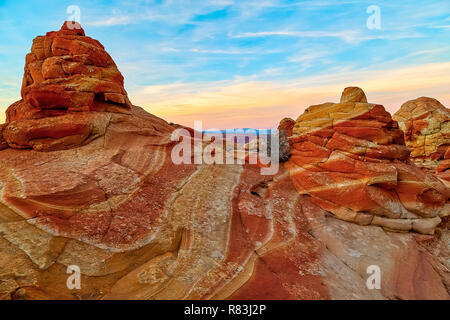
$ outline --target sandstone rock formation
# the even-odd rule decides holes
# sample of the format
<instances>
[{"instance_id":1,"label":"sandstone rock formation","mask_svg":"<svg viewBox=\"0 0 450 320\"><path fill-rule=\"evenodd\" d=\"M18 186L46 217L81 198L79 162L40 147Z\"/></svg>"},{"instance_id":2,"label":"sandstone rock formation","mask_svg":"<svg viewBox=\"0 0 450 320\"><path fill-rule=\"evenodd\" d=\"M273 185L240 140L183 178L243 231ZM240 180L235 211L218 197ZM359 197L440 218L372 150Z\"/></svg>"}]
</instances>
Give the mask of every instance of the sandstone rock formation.
<instances>
[{"instance_id":1,"label":"sandstone rock formation","mask_svg":"<svg viewBox=\"0 0 450 320\"><path fill-rule=\"evenodd\" d=\"M87 143L104 133L107 121L104 116L92 113L88 114L79 114L87 111L125 113L130 113L131 105L123 85L123 79L114 62L98 41L86 36L81 26L66 22L59 32L47 32L46 36L39 36L33 40L31 51L26 57L25 68L21 93L23 98L9 107L6 116L7 123L3 133L4 138L9 145L15 148L32 148L36 150L59 150L76 146Z\"/></svg>"},{"instance_id":2,"label":"sandstone rock formation","mask_svg":"<svg viewBox=\"0 0 450 320\"><path fill-rule=\"evenodd\" d=\"M443 106L440 102L432 98L423 97L409 101L402 105L398 112L393 115L393 119L398 121L400 128L404 131L406 145L411 151L411 159L417 164L434 170L437 166L440 160L444 159L444 155L446 151L450 146L450 109Z\"/></svg>"},{"instance_id":3,"label":"sandstone rock formation","mask_svg":"<svg viewBox=\"0 0 450 320\"><path fill-rule=\"evenodd\" d=\"M446 183L447 187L449 187L450 189L450 147L448 147L446 152L444 156L444 160L441 161L437 169L437 173L438 177Z\"/></svg>"},{"instance_id":4,"label":"sandstone rock formation","mask_svg":"<svg viewBox=\"0 0 450 320\"><path fill-rule=\"evenodd\" d=\"M3 133L4 129L6 126L5 124L0 124L0 150L1 150L5 149L9 147L6 141L3 137Z\"/></svg>"},{"instance_id":5,"label":"sandstone rock formation","mask_svg":"<svg viewBox=\"0 0 450 320\"><path fill-rule=\"evenodd\" d=\"M284 161L283 162L288 160L290 155L290 148L289 137L292 136L293 128L295 124L294 120L290 118L286 118L282 119L278 127L279 137L279 144L280 142L279 151L279 155L280 161Z\"/></svg>"},{"instance_id":6,"label":"sandstone rock formation","mask_svg":"<svg viewBox=\"0 0 450 320\"><path fill-rule=\"evenodd\" d=\"M362 225L379 225L389 230L404 231L413 230L420 233L431 234L444 216L450 214L449 189L435 176L424 172L408 162L409 152L404 144L403 133L382 105L369 104L363 91L358 88L347 88L343 93L340 104L328 103L309 107L297 120L293 132L291 157L287 165L295 186L300 193L309 195L314 203L344 220L355 222Z\"/></svg>"},{"instance_id":7,"label":"sandstone rock formation","mask_svg":"<svg viewBox=\"0 0 450 320\"><path fill-rule=\"evenodd\" d=\"M295 122L293 119L289 118L283 118L280 122L278 129L280 132L284 132L284 135L288 137L292 136L293 130L294 124L295 126Z\"/></svg>"},{"instance_id":8,"label":"sandstone rock formation","mask_svg":"<svg viewBox=\"0 0 450 320\"><path fill-rule=\"evenodd\" d=\"M300 181L291 169L300 156L294 149L290 172L283 168L275 175L263 176L258 165L242 164L175 164L170 156L177 143L170 138L176 127L127 102L126 92L120 91L126 103L96 100L95 85L71 92L70 88L78 88L79 77L66 74L56 80L61 89L48 89L46 79L36 87L54 92L33 105L27 97L34 89L30 88L19 103L10 107L5 138L10 147L0 151L0 299L450 299L448 218L436 227L434 235L425 236L414 233L391 233L375 225L363 226L339 220L316 204L316 196L301 195L297 190ZM367 162L360 168L357 152L353 151L355 173L348 169L348 160L333 167L340 177L351 176L358 179L370 169L370 181L384 190L403 190L398 186L406 183L407 192L415 191L408 183L414 167L404 162L408 153L402 145L388 144L400 140L401 134L379 106L354 104L367 111L361 117L376 117L369 122L379 128L378 135L369 130L356 128L353 132L365 132L364 138L375 136L386 145L354 140L357 150L366 149ZM436 220L442 199L440 185L431 177L422 175L433 188L421 195L424 212ZM77 41L91 43L81 30L74 34L65 27L57 33L49 33L44 43L62 37L62 46L70 40L69 48L85 47ZM69 94L77 102L85 98L85 92L94 92L94 99L87 109L60 108L54 102ZM367 267L378 264L382 273L381 290L369 290L366 285ZM67 287L68 266L79 266L81 273L81 288ZM382 154L372 162L369 151ZM365 119L355 119L353 124L363 124ZM419 223L420 231L431 231ZM328 186L325 172L322 187ZM391 201L391 207L397 207L399 202ZM182 136L192 143L190 135ZM297 126L293 133L304 130ZM424 182L419 179L418 191Z\"/></svg>"}]
</instances>

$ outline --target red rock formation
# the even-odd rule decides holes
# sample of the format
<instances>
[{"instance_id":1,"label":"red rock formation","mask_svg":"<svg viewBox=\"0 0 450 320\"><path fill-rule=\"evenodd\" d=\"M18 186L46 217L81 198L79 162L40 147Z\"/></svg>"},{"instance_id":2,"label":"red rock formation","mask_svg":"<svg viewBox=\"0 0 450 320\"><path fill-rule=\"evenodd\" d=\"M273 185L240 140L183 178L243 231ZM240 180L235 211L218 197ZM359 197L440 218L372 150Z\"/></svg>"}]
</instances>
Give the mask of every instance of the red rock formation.
<instances>
[{"instance_id":1,"label":"red rock formation","mask_svg":"<svg viewBox=\"0 0 450 320\"><path fill-rule=\"evenodd\" d=\"M5 124L0 124L0 150L1 150L5 149L9 147L6 141L3 137L3 133L4 129L6 126Z\"/></svg>"},{"instance_id":2,"label":"red rock formation","mask_svg":"<svg viewBox=\"0 0 450 320\"><path fill-rule=\"evenodd\" d=\"M390 230L405 231L413 230L422 233L433 233L435 228L441 221L440 217L448 215L450 210L449 191L435 176L423 172L408 161L409 152L404 144L403 133L382 105L368 104L364 92L358 88L346 88L339 104L329 103L310 107L297 119L291 140L293 146L290 160L287 165L297 190L303 194L308 194L313 202L341 219L365 225L373 224L382 226Z\"/></svg>"},{"instance_id":3,"label":"red rock formation","mask_svg":"<svg viewBox=\"0 0 450 320\"><path fill-rule=\"evenodd\" d=\"M105 109L77 111L66 109L61 116L39 109L18 109L18 118L7 125L7 140L11 148L0 150L0 299L297 299L449 299L448 256L448 226L439 226L436 235L418 239L416 234L387 233L377 226L361 226L338 220L297 192L288 172L283 168L273 176L262 176L258 165L241 164L211 165L175 164L170 157L176 143L170 139L175 127L135 106L124 107L104 102ZM382 290L367 290L365 279L367 266L378 264L383 272ZM81 289L68 289L67 284L67 266L79 266L81 275ZM72 31L66 26L61 31L47 35L53 41L60 36L84 37L83 31ZM387 146L383 154L402 159L408 154L400 147ZM64 88L44 103L49 106L66 95ZM380 126L396 140L399 136L393 123L388 127ZM67 84L78 83L78 78L68 75L58 80ZM394 188L394 178L377 182L384 187ZM378 109L372 114L383 122L388 117ZM380 172L392 173L384 161L380 161ZM434 199L438 196L430 191L424 198ZM68 47L83 46L76 41ZM77 91L82 100L84 91Z\"/></svg>"},{"instance_id":4,"label":"red rock formation","mask_svg":"<svg viewBox=\"0 0 450 320\"><path fill-rule=\"evenodd\" d=\"M289 118L286 118L282 119L278 127L279 132L284 131L286 136L288 137L292 136L293 130L294 124L295 126L295 122L293 119Z\"/></svg>"},{"instance_id":5,"label":"red rock formation","mask_svg":"<svg viewBox=\"0 0 450 320\"><path fill-rule=\"evenodd\" d=\"M340 103L368 103L367 98L364 92L364 91L357 87L348 87L346 88L345 88L341 96Z\"/></svg>"},{"instance_id":6,"label":"red rock formation","mask_svg":"<svg viewBox=\"0 0 450 320\"><path fill-rule=\"evenodd\" d=\"M444 159L444 155L447 149L450 145L450 109L444 107L440 102L435 99L424 97L409 101L402 105L399 111L393 115L393 119L399 122L400 127L405 133L405 139L406 145L411 151L411 159L417 164L434 170L437 166L440 160Z\"/></svg>"},{"instance_id":7,"label":"red rock formation","mask_svg":"<svg viewBox=\"0 0 450 320\"><path fill-rule=\"evenodd\" d=\"M292 136L293 130L294 124L295 126L295 122L293 119L287 118L283 118L278 127L279 137L279 155L280 161L286 161L289 159L290 149L291 147L289 141L289 137Z\"/></svg>"},{"instance_id":8,"label":"red rock formation","mask_svg":"<svg viewBox=\"0 0 450 320\"><path fill-rule=\"evenodd\" d=\"M95 114L80 114L80 112L95 111L122 113L130 113L131 105L123 85L123 79L114 62L98 41L86 36L81 26L75 25L73 29L69 22L65 22L60 31L47 33L34 39L31 51L26 57L25 70L21 91L22 99L9 107L7 111L7 125L4 131L4 137L8 144L15 148L33 148L40 151L56 150L69 148L83 144L94 138L103 131L105 122L102 117L98 118Z\"/></svg>"},{"instance_id":9,"label":"red rock formation","mask_svg":"<svg viewBox=\"0 0 450 320\"><path fill-rule=\"evenodd\" d=\"M448 147L446 152L444 156L444 160L441 161L438 166L437 171L438 177L442 179L447 185L450 189L450 147Z\"/></svg>"},{"instance_id":10,"label":"red rock formation","mask_svg":"<svg viewBox=\"0 0 450 320\"><path fill-rule=\"evenodd\" d=\"M276 290L253 293L264 299L285 298L330 298L317 272L319 247L303 228L308 223L301 214L300 198L286 174L273 191L268 191L268 183L274 178L261 176L257 165L175 165L171 158L172 147L171 134L176 128L136 107L113 109L105 102L105 109L61 110L55 106L65 99L65 88L76 87L80 78L68 74L56 81L67 85L44 98L37 93L40 108L33 109L27 99L34 94L33 84L24 95L24 100L9 109L6 137L11 148L1 151L0 184L0 280L0 294L5 298L44 299L49 298L102 298L139 299L226 298L232 295L249 296L244 292L253 286L251 277L261 278L259 270L264 270L266 283L276 283ZM81 290L73 291L66 287L66 267L78 264L83 274ZM53 41L72 32L64 28L57 33L49 33L42 41ZM85 91L72 91L74 101L82 101ZM310 249L298 247L297 242L309 243ZM285 199L271 198L274 191ZM304 270L301 276L297 271L301 266ZM85 37L81 31L75 37ZM28 146L35 150L20 150Z\"/></svg>"}]
</instances>

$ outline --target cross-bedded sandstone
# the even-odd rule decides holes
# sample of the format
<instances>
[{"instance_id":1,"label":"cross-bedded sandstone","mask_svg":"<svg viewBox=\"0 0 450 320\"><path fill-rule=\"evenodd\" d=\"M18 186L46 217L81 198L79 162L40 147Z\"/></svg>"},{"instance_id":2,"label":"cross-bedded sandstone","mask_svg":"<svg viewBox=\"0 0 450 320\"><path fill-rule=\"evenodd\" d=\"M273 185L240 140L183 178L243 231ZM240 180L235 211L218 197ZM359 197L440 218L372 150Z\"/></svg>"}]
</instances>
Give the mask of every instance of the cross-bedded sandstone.
<instances>
[{"instance_id":1,"label":"cross-bedded sandstone","mask_svg":"<svg viewBox=\"0 0 450 320\"><path fill-rule=\"evenodd\" d=\"M404 131L406 145L411 151L411 159L417 164L434 170L444 157L445 152L450 146L450 110L442 105L440 102L432 98L423 97L406 102L401 107L393 116L394 120L398 121L400 128Z\"/></svg>"},{"instance_id":2,"label":"cross-bedded sandstone","mask_svg":"<svg viewBox=\"0 0 450 320\"><path fill-rule=\"evenodd\" d=\"M314 203L331 212L341 219L365 225L378 225L390 230L403 231L414 231L427 234L432 233L443 217L450 214L449 190L436 176L424 172L409 162L409 151L405 145L402 131L382 105L369 104L363 91L358 88L346 88L339 103L327 103L309 107L297 120L293 130L291 156L287 165L296 188L300 193L309 195Z\"/></svg>"},{"instance_id":3,"label":"cross-bedded sandstone","mask_svg":"<svg viewBox=\"0 0 450 320\"><path fill-rule=\"evenodd\" d=\"M14 148L32 148L39 151L60 150L82 145L103 134L106 124L103 116L97 116L97 112L130 113L131 105L124 87L124 80L113 60L98 41L86 36L80 25L66 21L58 32L49 32L44 36L38 36L33 41L31 52L27 54L21 93L22 99L9 107L6 113L6 125L3 131L3 137L7 144Z\"/></svg>"}]
</instances>

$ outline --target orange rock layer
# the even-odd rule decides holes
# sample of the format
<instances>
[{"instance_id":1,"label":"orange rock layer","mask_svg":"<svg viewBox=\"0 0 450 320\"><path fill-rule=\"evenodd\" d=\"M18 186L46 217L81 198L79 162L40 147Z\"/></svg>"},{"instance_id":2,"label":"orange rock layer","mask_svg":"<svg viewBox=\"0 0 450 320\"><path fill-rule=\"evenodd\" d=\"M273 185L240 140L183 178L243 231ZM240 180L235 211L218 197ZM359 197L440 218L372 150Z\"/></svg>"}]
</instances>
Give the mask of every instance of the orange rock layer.
<instances>
[{"instance_id":1,"label":"orange rock layer","mask_svg":"<svg viewBox=\"0 0 450 320\"><path fill-rule=\"evenodd\" d=\"M399 111L394 114L393 119L399 122L400 127L405 133L405 139L406 145L411 151L411 159L417 164L434 170L440 161L444 159L444 155L446 151L450 146L450 109L443 106L440 102L435 99L424 97L409 101L402 105Z\"/></svg>"},{"instance_id":2,"label":"orange rock layer","mask_svg":"<svg viewBox=\"0 0 450 320\"><path fill-rule=\"evenodd\" d=\"M5 149L9 147L6 141L3 136L3 133L6 126L6 124L0 124L0 150L1 150Z\"/></svg>"},{"instance_id":3,"label":"orange rock layer","mask_svg":"<svg viewBox=\"0 0 450 320\"><path fill-rule=\"evenodd\" d=\"M440 256L448 256L444 238L431 237L430 253L409 234L386 233L374 226L360 226L334 219L295 189L288 172L282 169L276 176L262 176L257 165L174 165L169 156L174 144L168 140L172 129L165 122L135 107L132 115L113 114L105 136L78 148L53 152L8 149L1 151L0 180L2 184L0 211L0 296L6 299L209 299L364 299L406 298L449 299L443 281L448 281L443 264L431 253L440 250ZM367 266L379 264L383 271L383 291L367 290L365 280ZM67 288L67 266L78 265L82 273L80 290Z\"/></svg>"},{"instance_id":4,"label":"orange rock layer","mask_svg":"<svg viewBox=\"0 0 450 320\"><path fill-rule=\"evenodd\" d=\"M32 148L36 150L58 150L80 145L88 142L102 131L104 123L103 119L92 115L80 115L80 112L92 111L97 112L112 112L127 113L132 108L123 84L123 77L117 68L113 60L98 41L86 36L80 25L66 21L60 31L47 33L34 39L31 51L26 57L25 68L21 93L22 99L9 107L6 113L7 124L3 131L3 137L7 144L14 148Z\"/></svg>"},{"instance_id":5,"label":"orange rock layer","mask_svg":"<svg viewBox=\"0 0 450 320\"><path fill-rule=\"evenodd\" d=\"M437 173L438 177L442 179L447 185L450 189L450 147L448 147L446 152L444 156L444 160L439 163L439 165L437 169Z\"/></svg>"},{"instance_id":6,"label":"orange rock layer","mask_svg":"<svg viewBox=\"0 0 450 320\"><path fill-rule=\"evenodd\" d=\"M297 120L293 131L291 157L287 165L295 186L300 193L309 195L314 203L344 220L366 225L372 224L381 226L387 229L399 231L414 231L427 234L434 232L434 228L441 222L441 218L450 214L449 189L433 175L425 173L408 161L409 151L404 144L403 132L382 105L368 104L364 92L358 88L346 88L339 104L329 103L310 107Z\"/></svg>"}]
</instances>

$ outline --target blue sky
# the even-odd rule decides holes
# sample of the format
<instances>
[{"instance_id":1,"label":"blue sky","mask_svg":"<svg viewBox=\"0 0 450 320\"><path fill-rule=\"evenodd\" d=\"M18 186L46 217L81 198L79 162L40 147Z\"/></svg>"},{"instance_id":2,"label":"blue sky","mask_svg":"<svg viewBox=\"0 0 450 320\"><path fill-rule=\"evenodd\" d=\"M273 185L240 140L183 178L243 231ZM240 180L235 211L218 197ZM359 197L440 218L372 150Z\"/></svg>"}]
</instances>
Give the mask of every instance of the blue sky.
<instances>
[{"instance_id":1,"label":"blue sky","mask_svg":"<svg viewBox=\"0 0 450 320\"><path fill-rule=\"evenodd\" d=\"M298 117L308 104L338 100L340 92L347 85L363 85L371 101L385 104L393 112L401 103L422 95L434 96L449 107L450 69L450 1L336 1L252 0L244 1L220 0L84 1L0 1L0 111L19 98L25 55L29 51L34 37L59 28L70 15L66 10L71 5L79 6L81 14L80 19L86 34L101 41L125 77L125 82L131 101L166 119L192 126L193 119L205 119L206 126L225 127L238 126L273 127L284 116ZM381 11L381 29L369 30L365 24L369 16L367 7L377 5Z\"/></svg>"}]
</instances>

